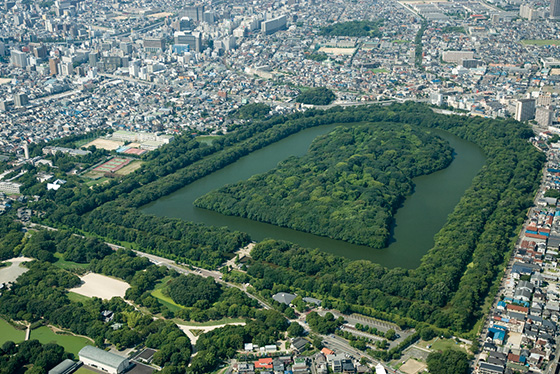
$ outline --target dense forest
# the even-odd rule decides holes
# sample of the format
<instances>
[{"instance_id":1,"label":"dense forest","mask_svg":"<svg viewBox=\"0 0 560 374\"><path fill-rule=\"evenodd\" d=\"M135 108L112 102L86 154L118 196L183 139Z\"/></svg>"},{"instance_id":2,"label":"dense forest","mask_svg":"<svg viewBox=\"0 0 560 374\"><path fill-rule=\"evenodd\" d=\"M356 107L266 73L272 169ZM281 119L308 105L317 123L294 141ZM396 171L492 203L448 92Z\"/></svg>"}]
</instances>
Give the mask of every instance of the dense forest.
<instances>
[{"instance_id":1,"label":"dense forest","mask_svg":"<svg viewBox=\"0 0 560 374\"><path fill-rule=\"evenodd\" d=\"M415 127L384 123L376 123L349 127L339 127L330 133L315 139L307 154L300 158L290 158L271 171L209 193L195 201L196 206L217 211L224 214L239 216L376 248L384 248L390 236L390 227L394 213L414 187L412 178L446 167L452 161L452 150L446 142Z\"/></svg>"},{"instance_id":2,"label":"dense forest","mask_svg":"<svg viewBox=\"0 0 560 374\"><path fill-rule=\"evenodd\" d=\"M510 119L496 120L482 118L449 116L434 113L428 106L416 103L405 103L386 106L362 106L343 109L336 107L323 111L314 109L245 123L234 131L206 146L186 135L180 136L173 142L143 157L145 162L141 169L125 177L91 189L85 186L67 184L57 191L44 194L38 202L29 204L36 210L46 212L42 222L59 227L69 227L99 235L111 241L122 241L148 252L211 268L231 257L239 244L246 243L251 239L245 234L159 217L141 214L137 209L239 159L245 155L306 128L334 123L387 122L447 130L462 138L478 144L487 155L487 162L450 216L447 223L435 237L435 245L423 259L419 268L414 270L390 269L365 261L352 261L277 241L267 241L257 246L249 272L251 283L261 293L287 289L323 297L327 303L347 312L353 311L396 321L406 326L425 322L459 331L468 331L481 314L481 307L503 265L504 257L513 249L514 239L537 188L544 157L526 141L533 134L527 126Z\"/></svg>"},{"instance_id":3,"label":"dense forest","mask_svg":"<svg viewBox=\"0 0 560 374\"><path fill-rule=\"evenodd\" d=\"M322 28L320 34L324 36L339 36L360 37L364 37L368 36L373 37L377 37L382 36L378 28L384 23L381 21L369 21L365 20L363 21L353 21L338 23L333 24Z\"/></svg>"},{"instance_id":4,"label":"dense forest","mask_svg":"<svg viewBox=\"0 0 560 374\"><path fill-rule=\"evenodd\" d=\"M304 104L313 105L328 105L332 103L336 98L335 94L331 90L324 87L317 87L308 89L299 94L296 98L296 102Z\"/></svg>"}]
</instances>

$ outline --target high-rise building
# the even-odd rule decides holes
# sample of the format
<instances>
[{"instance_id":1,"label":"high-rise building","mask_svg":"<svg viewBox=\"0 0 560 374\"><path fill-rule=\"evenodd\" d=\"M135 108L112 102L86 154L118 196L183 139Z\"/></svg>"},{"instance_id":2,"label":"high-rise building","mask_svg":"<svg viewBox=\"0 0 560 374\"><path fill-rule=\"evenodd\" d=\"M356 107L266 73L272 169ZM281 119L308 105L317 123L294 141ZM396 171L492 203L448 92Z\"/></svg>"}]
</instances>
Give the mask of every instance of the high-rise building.
<instances>
[{"instance_id":1,"label":"high-rise building","mask_svg":"<svg viewBox=\"0 0 560 374\"><path fill-rule=\"evenodd\" d=\"M11 60L12 64L16 66L21 68L25 68L27 65L27 57L26 53L16 50L12 50L11 53Z\"/></svg>"},{"instance_id":2,"label":"high-rise building","mask_svg":"<svg viewBox=\"0 0 560 374\"><path fill-rule=\"evenodd\" d=\"M262 22L261 27L261 29L262 33L267 35L272 34L278 31L286 28L287 24L287 19L286 15L284 15L279 17L275 18Z\"/></svg>"},{"instance_id":3,"label":"high-rise building","mask_svg":"<svg viewBox=\"0 0 560 374\"><path fill-rule=\"evenodd\" d=\"M521 99L516 102L515 119L519 121L526 121L535 118L535 99Z\"/></svg>"},{"instance_id":4,"label":"high-rise building","mask_svg":"<svg viewBox=\"0 0 560 374\"><path fill-rule=\"evenodd\" d=\"M61 75L63 75L68 76L73 75L73 64L70 62L63 62L60 64L61 70Z\"/></svg>"},{"instance_id":5,"label":"high-rise building","mask_svg":"<svg viewBox=\"0 0 560 374\"><path fill-rule=\"evenodd\" d=\"M205 11L203 15L203 21L209 24L211 24L215 23L217 16L216 18L216 13L212 11Z\"/></svg>"},{"instance_id":6,"label":"high-rise building","mask_svg":"<svg viewBox=\"0 0 560 374\"><path fill-rule=\"evenodd\" d=\"M202 6L189 6L185 7L183 11L181 12L181 16L187 17L194 22L201 22L203 19L204 10L204 6L200 5Z\"/></svg>"},{"instance_id":7,"label":"high-rise building","mask_svg":"<svg viewBox=\"0 0 560 374\"><path fill-rule=\"evenodd\" d=\"M554 116L554 110L549 106L545 107L538 107L536 110L535 119L538 124L543 128L547 128L552 125Z\"/></svg>"},{"instance_id":8,"label":"high-rise building","mask_svg":"<svg viewBox=\"0 0 560 374\"><path fill-rule=\"evenodd\" d=\"M59 73L58 68L58 67L60 60L57 58L51 58L50 60L49 58L49 63L50 75L56 75Z\"/></svg>"},{"instance_id":9,"label":"high-rise building","mask_svg":"<svg viewBox=\"0 0 560 374\"><path fill-rule=\"evenodd\" d=\"M161 38L154 38L150 39L144 39L143 42L144 49L149 52L155 52L153 53L161 52L163 51L165 44L163 39Z\"/></svg>"},{"instance_id":10,"label":"high-rise building","mask_svg":"<svg viewBox=\"0 0 560 374\"><path fill-rule=\"evenodd\" d=\"M88 59L89 66L96 67L100 59L100 53L97 51L89 54Z\"/></svg>"},{"instance_id":11,"label":"high-rise building","mask_svg":"<svg viewBox=\"0 0 560 374\"><path fill-rule=\"evenodd\" d=\"M202 47L202 40L200 32L174 32L174 44L181 45L188 45L191 51L201 52Z\"/></svg>"},{"instance_id":12,"label":"high-rise building","mask_svg":"<svg viewBox=\"0 0 560 374\"><path fill-rule=\"evenodd\" d=\"M47 57L48 53L46 46L42 45L37 46L33 47L33 52L34 56L38 59L43 59Z\"/></svg>"},{"instance_id":13,"label":"high-rise building","mask_svg":"<svg viewBox=\"0 0 560 374\"><path fill-rule=\"evenodd\" d=\"M560 0L551 0L550 5L550 18L553 19L560 19Z\"/></svg>"},{"instance_id":14,"label":"high-rise building","mask_svg":"<svg viewBox=\"0 0 560 374\"><path fill-rule=\"evenodd\" d=\"M19 94L15 94L14 97L15 107L22 107L26 106L29 102L28 97L26 94L22 93L17 93Z\"/></svg>"},{"instance_id":15,"label":"high-rise building","mask_svg":"<svg viewBox=\"0 0 560 374\"><path fill-rule=\"evenodd\" d=\"M133 47L131 43L125 42L121 42L120 44L120 48L124 53L126 55L130 55L133 51Z\"/></svg>"}]
</instances>

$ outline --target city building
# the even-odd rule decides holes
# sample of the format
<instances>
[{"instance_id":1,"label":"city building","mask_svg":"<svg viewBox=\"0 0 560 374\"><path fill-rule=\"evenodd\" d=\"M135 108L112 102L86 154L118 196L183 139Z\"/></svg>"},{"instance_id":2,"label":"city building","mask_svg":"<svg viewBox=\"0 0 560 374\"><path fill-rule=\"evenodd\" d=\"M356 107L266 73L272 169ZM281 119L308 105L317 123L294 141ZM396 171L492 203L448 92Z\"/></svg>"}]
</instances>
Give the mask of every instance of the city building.
<instances>
[{"instance_id":1,"label":"city building","mask_svg":"<svg viewBox=\"0 0 560 374\"><path fill-rule=\"evenodd\" d=\"M459 63L462 61L460 60L469 59L473 59L474 55L474 51L443 51L442 56L442 60L445 62L455 63Z\"/></svg>"},{"instance_id":2,"label":"city building","mask_svg":"<svg viewBox=\"0 0 560 374\"><path fill-rule=\"evenodd\" d=\"M174 43L177 45L188 45L191 51L201 52L202 48L202 40L200 32L174 32Z\"/></svg>"},{"instance_id":3,"label":"city building","mask_svg":"<svg viewBox=\"0 0 560 374\"><path fill-rule=\"evenodd\" d=\"M14 97L15 107L22 107L26 106L29 102L28 97L26 94L22 93L17 93L19 94L15 94Z\"/></svg>"},{"instance_id":4,"label":"city building","mask_svg":"<svg viewBox=\"0 0 560 374\"><path fill-rule=\"evenodd\" d=\"M515 119L519 121L525 121L530 120L535 118L535 99L521 99L516 102Z\"/></svg>"},{"instance_id":5,"label":"city building","mask_svg":"<svg viewBox=\"0 0 560 374\"><path fill-rule=\"evenodd\" d=\"M261 26L261 30L263 34L269 35L281 30L285 29L287 25L287 19L286 15L285 15L275 18L262 22Z\"/></svg>"},{"instance_id":6,"label":"city building","mask_svg":"<svg viewBox=\"0 0 560 374\"><path fill-rule=\"evenodd\" d=\"M560 19L560 0L551 0L550 3L550 18L553 19Z\"/></svg>"},{"instance_id":7,"label":"city building","mask_svg":"<svg viewBox=\"0 0 560 374\"><path fill-rule=\"evenodd\" d=\"M11 53L11 63L16 66L21 68L25 68L27 65L27 54L21 51L16 50L12 50Z\"/></svg>"},{"instance_id":8,"label":"city building","mask_svg":"<svg viewBox=\"0 0 560 374\"><path fill-rule=\"evenodd\" d=\"M130 365L129 359L110 352L105 351L95 347L87 345L79 351L79 358L84 364L105 372L112 374L119 374L124 372Z\"/></svg>"},{"instance_id":9,"label":"city building","mask_svg":"<svg viewBox=\"0 0 560 374\"><path fill-rule=\"evenodd\" d=\"M186 17L195 22L201 22L203 19L204 10L204 6L200 5L201 6L189 6L185 7L183 11L181 13L182 16Z\"/></svg>"},{"instance_id":10,"label":"city building","mask_svg":"<svg viewBox=\"0 0 560 374\"><path fill-rule=\"evenodd\" d=\"M143 44L145 50L149 52L157 53L158 52L162 52L165 46L165 41L161 38L152 38L150 39L144 39Z\"/></svg>"},{"instance_id":11,"label":"city building","mask_svg":"<svg viewBox=\"0 0 560 374\"><path fill-rule=\"evenodd\" d=\"M535 118L536 122L542 127L547 128L553 124L554 112L554 110L549 106L545 107L539 107L536 109Z\"/></svg>"},{"instance_id":12,"label":"city building","mask_svg":"<svg viewBox=\"0 0 560 374\"><path fill-rule=\"evenodd\" d=\"M0 192L2 192L10 194L19 194L20 192L21 184L13 182L1 181L0 182Z\"/></svg>"}]
</instances>

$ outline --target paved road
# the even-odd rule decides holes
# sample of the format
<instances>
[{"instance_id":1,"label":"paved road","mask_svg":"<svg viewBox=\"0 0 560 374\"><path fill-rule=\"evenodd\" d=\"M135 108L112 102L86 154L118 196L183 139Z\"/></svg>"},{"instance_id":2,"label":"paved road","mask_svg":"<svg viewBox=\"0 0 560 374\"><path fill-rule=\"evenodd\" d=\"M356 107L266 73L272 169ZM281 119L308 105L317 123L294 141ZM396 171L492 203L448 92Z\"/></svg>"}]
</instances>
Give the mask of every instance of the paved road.
<instances>
[{"instance_id":1,"label":"paved road","mask_svg":"<svg viewBox=\"0 0 560 374\"><path fill-rule=\"evenodd\" d=\"M252 299L256 300L264 309L271 309L271 306L248 292L245 288L222 280L222 273L192 266L193 270L189 269L177 264L172 260L158 256L135 250L131 250L139 256L148 258L153 263L157 265L165 266L176 271L181 274L196 274L205 277L212 277L218 282L230 287L234 287L239 289ZM105 243L114 250L120 249L124 249L124 247L110 243Z\"/></svg>"}]
</instances>

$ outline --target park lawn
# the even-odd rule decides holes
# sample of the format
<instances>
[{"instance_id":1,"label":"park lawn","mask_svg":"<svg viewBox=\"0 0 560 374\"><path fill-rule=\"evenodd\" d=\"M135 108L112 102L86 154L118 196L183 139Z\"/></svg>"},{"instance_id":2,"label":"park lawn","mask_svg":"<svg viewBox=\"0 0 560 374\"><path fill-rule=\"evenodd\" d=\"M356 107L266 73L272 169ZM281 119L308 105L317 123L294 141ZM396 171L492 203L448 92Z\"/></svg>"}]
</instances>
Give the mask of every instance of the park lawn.
<instances>
[{"instance_id":1,"label":"park lawn","mask_svg":"<svg viewBox=\"0 0 560 374\"><path fill-rule=\"evenodd\" d=\"M3 319L0 319L0 345L1 345L8 341L12 341L16 343L24 342L25 338L25 330L20 330L13 327L13 326Z\"/></svg>"},{"instance_id":2,"label":"park lawn","mask_svg":"<svg viewBox=\"0 0 560 374\"><path fill-rule=\"evenodd\" d=\"M87 269L89 265L90 264L83 264L70 261L67 261L63 259L63 254L61 253L55 253L54 256L59 259L53 264L61 268L69 270L80 268L78 269Z\"/></svg>"},{"instance_id":3,"label":"park lawn","mask_svg":"<svg viewBox=\"0 0 560 374\"><path fill-rule=\"evenodd\" d=\"M88 300L90 300L90 298L86 296L78 294L74 292L69 291L67 294L67 295L70 300L74 302L78 302L82 303Z\"/></svg>"},{"instance_id":4,"label":"park lawn","mask_svg":"<svg viewBox=\"0 0 560 374\"><path fill-rule=\"evenodd\" d=\"M84 346L93 344L92 341L84 337L62 334L57 334L53 332L50 328L46 326L41 327L31 331L30 339L38 339L41 343L46 344L53 341L64 348L68 352L74 354L77 359L78 353Z\"/></svg>"},{"instance_id":5,"label":"park lawn","mask_svg":"<svg viewBox=\"0 0 560 374\"><path fill-rule=\"evenodd\" d=\"M551 39L553 40L522 40L521 43L525 45L548 46L553 45L560 45L560 40L555 40Z\"/></svg>"}]
</instances>

